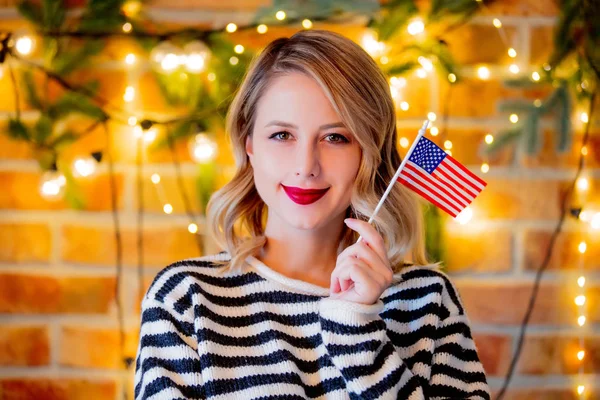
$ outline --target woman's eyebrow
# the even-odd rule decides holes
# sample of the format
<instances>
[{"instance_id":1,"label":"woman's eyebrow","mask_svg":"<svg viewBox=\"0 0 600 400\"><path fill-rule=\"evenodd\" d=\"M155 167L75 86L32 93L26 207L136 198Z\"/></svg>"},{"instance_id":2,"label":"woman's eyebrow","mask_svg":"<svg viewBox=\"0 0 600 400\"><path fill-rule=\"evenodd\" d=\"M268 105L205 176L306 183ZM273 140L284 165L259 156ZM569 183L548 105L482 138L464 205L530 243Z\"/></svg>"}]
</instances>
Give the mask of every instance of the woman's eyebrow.
<instances>
[{"instance_id":1,"label":"woman's eyebrow","mask_svg":"<svg viewBox=\"0 0 600 400\"><path fill-rule=\"evenodd\" d=\"M274 121L269 122L265 127L271 126L275 125L280 126L297 129L299 127L295 125L287 122L286 122L274 120ZM321 126L320 127L321 130L338 127L345 128L345 125L341 122L336 122L334 123L325 124Z\"/></svg>"}]
</instances>

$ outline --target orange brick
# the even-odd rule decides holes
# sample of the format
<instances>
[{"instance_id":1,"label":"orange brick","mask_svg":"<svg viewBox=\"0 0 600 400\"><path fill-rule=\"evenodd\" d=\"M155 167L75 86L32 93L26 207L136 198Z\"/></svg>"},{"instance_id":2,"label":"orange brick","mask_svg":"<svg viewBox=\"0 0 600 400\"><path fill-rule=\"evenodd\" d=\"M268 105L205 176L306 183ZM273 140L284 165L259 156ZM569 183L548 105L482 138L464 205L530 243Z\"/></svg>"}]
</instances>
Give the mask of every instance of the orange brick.
<instances>
[{"instance_id":1,"label":"orange brick","mask_svg":"<svg viewBox=\"0 0 600 400\"><path fill-rule=\"evenodd\" d=\"M575 386L571 389L536 388L522 389L510 389L506 391L504 398L512 400L577 400L582 398L576 393L576 388ZM594 389L586 387L586 391L587 393L585 399L595 399L599 397ZM492 390L492 398L496 398L499 391L499 389Z\"/></svg>"},{"instance_id":2,"label":"orange brick","mask_svg":"<svg viewBox=\"0 0 600 400\"><path fill-rule=\"evenodd\" d=\"M41 327L9 326L5 325L0 328L0 365L7 366L40 366L49 364L50 356L48 332L46 327Z\"/></svg>"},{"instance_id":3,"label":"orange brick","mask_svg":"<svg viewBox=\"0 0 600 400\"><path fill-rule=\"evenodd\" d=\"M442 80L440 87L439 101L440 107L444 108L447 101L448 103L448 113L453 117L485 117L498 114L497 109L497 104L499 100L511 96L515 96L519 94L517 90L506 87L502 82L495 80L482 80L466 78L452 85L450 98L448 94L451 84L446 80Z\"/></svg>"},{"instance_id":4,"label":"orange brick","mask_svg":"<svg viewBox=\"0 0 600 400\"><path fill-rule=\"evenodd\" d=\"M569 375L578 373L580 366L583 366L584 371L597 371L600 366L600 338L592 336L584 337L583 344L585 355L581 362L577 357L577 353L581 348L578 336L566 337L567 336L537 335L530 335L525 338L523 346L522 355L518 364L517 369L520 373L534 375L556 375L560 374Z\"/></svg>"},{"instance_id":5,"label":"orange brick","mask_svg":"<svg viewBox=\"0 0 600 400\"><path fill-rule=\"evenodd\" d=\"M492 24L486 25L470 24L466 24L444 36L444 38L448 44L450 51L456 62L462 65L481 63L504 64L509 65L513 61L509 56L506 47L498 30ZM519 42L517 31L512 27L508 26L503 28L509 43L515 43Z\"/></svg>"},{"instance_id":6,"label":"orange brick","mask_svg":"<svg viewBox=\"0 0 600 400\"><path fill-rule=\"evenodd\" d=\"M475 211L480 218L541 219L556 219L559 214L560 195L562 194L563 183L557 181L539 180L499 179L487 177L486 181L488 184L472 205Z\"/></svg>"},{"instance_id":7,"label":"orange brick","mask_svg":"<svg viewBox=\"0 0 600 400\"><path fill-rule=\"evenodd\" d=\"M530 54L530 61L532 65L542 65L549 60L554 48L554 27L550 26L540 26L536 27L532 27L530 33L531 37L530 38L531 45Z\"/></svg>"},{"instance_id":8,"label":"orange brick","mask_svg":"<svg viewBox=\"0 0 600 400\"><path fill-rule=\"evenodd\" d=\"M107 400L115 398L117 390L116 382L112 380L59 379L27 378L0 379L0 391L3 400L32 400L36 399L53 400Z\"/></svg>"},{"instance_id":9,"label":"orange brick","mask_svg":"<svg viewBox=\"0 0 600 400\"><path fill-rule=\"evenodd\" d=\"M539 153L524 156L523 164L528 167L577 167L580 156L583 137L581 133L574 132L574 136L571 144L566 152L560 153L555 149L556 135L553 131L544 131L540 139L544 141ZM598 168L600 165L600 135L590 135L587 144L588 154L585 159L585 168Z\"/></svg>"},{"instance_id":10,"label":"orange brick","mask_svg":"<svg viewBox=\"0 0 600 400\"><path fill-rule=\"evenodd\" d=\"M512 235L510 231L506 230L490 229L488 228L475 231L471 228L467 229L463 229L459 228L450 230L446 230L446 265L449 273L458 272L493 272L506 271L510 270L512 262Z\"/></svg>"},{"instance_id":11,"label":"orange brick","mask_svg":"<svg viewBox=\"0 0 600 400\"><path fill-rule=\"evenodd\" d=\"M15 140L10 138L5 134L7 130L8 123L4 122L0 122L0 131L3 134L0 134L0 159L29 159L33 158L33 151L31 147L27 142L20 140Z\"/></svg>"},{"instance_id":12,"label":"orange brick","mask_svg":"<svg viewBox=\"0 0 600 400\"><path fill-rule=\"evenodd\" d=\"M398 119L409 117L425 117L431 109L430 80L426 78L422 79L415 76L413 72L410 74L405 76L407 80L406 86L400 90L399 98L395 102L397 106L397 115ZM404 111L399 108L402 101L406 101L409 105L409 110Z\"/></svg>"},{"instance_id":13,"label":"orange brick","mask_svg":"<svg viewBox=\"0 0 600 400\"><path fill-rule=\"evenodd\" d=\"M0 312L13 313L107 313L114 296L115 278L82 278L78 277L66 278L59 278L47 276L38 276L19 274L6 273L0 275Z\"/></svg>"},{"instance_id":14,"label":"orange brick","mask_svg":"<svg viewBox=\"0 0 600 400\"><path fill-rule=\"evenodd\" d=\"M125 367L120 352L120 334L118 330L110 329L85 328L74 326L64 326L61 330L60 364L66 366L108 368L117 369ZM137 349L138 337L139 333L137 328L134 330L126 332L124 349L125 351L124 357L128 357L135 358Z\"/></svg>"},{"instance_id":15,"label":"orange brick","mask_svg":"<svg viewBox=\"0 0 600 400\"><path fill-rule=\"evenodd\" d=\"M467 313L472 321L486 323L520 325L523 319L531 294L533 283L512 283L472 282L456 282L459 292L464 302ZM564 283L557 284L544 282L540 285L535 306L530 319L531 324L560 324L574 326L579 315L578 309L573 300L577 293L576 287L565 287ZM587 307L592 310L599 305L600 286L586 286ZM597 314L589 313L588 318L588 324L599 319Z\"/></svg>"},{"instance_id":16,"label":"orange brick","mask_svg":"<svg viewBox=\"0 0 600 400\"><path fill-rule=\"evenodd\" d=\"M0 224L0 243L3 243L0 247L0 261L19 262L46 262L49 260L51 248L51 234L47 225L43 224Z\"/></svg>"},{"instance_id":17,"label":"orange brick","mask_svg":"<svg viewBox=\"0 0 600 400\"><path fill-rule=\"evenodd\" d=\"M50 201L43 198L40 194L39 188L42 176L42 173L36 172L18 172L0 171L0 184L3 188L3 194L0 198L0 208L10 209L55 210L69 208L69 206L65 200ZM84 210L92 211L111 210L110 193L109 174L104 174L93 177L77 179L77 183L84 202ZM115 174L117 189L117 195L118 207L121 208L121 198L123 182L123 177L119 174Z\"/></svg>"},{"instance_id":18,"label":"orange brick","mask_svg":"<svg viewBox=\"0 0 600 400\"><path fill-rule=\"evenodd\" d=\"M493 1L479 12L484 15L500 15L523 16L555 16L559 14L559 6L555 3L542 0L504 0L500 1Z\"/></svg>"},{"instance_id":19,"label":"orange brick","mask_svg":"<svg viewBox=\"0 0 600 400\"><path fill-rule=\"evenodd\" d=\"M486 334L473 332L473 336L479 357L484 367L487 376L502 376L507 372L510 361L511 349L511 344L512 340L510 336L506 335Z\"/></svg>"},{"instance_id":20,"label":"orange brick","mask_svg":"<svg viewBox=\"0 0 600 400\"><path fill-rule=\"evenodd\" d=\"M114 232L113 228L95 228L67 225L62 228L62 238L64 245L62 249L62 259L69 262L83 263L109 266L114 267L116 260L116 250ZM161 267L181 259L200 256L195 236L189 233L186 228L178 228L145 229L143 234L144 244L144 267ZM137 231L133 229L122 229L123 261L125 266L137 266Z\"/></svg>"},{"instance_id":21,"label":"orange brick","mask_svg":"<svg viewBox=\"0 0 600 400\"><path fill-rule=\"evenodd\" d=\"M576 232L567 232L563 231L558 236L553 248L552 254L549 261L548 269L577 270L580 266L586 270L595 270L600 269L600 238L596 237L592 234L587 234L583 235ZM545 258L552 234L551 232L535 231L529 231L525 233L524 246L524 268L532 270L537 270ZM578 246L581 241L585 241L587 245L586 253L582 256L578 250Z\"/></svg>"}]
</instances>

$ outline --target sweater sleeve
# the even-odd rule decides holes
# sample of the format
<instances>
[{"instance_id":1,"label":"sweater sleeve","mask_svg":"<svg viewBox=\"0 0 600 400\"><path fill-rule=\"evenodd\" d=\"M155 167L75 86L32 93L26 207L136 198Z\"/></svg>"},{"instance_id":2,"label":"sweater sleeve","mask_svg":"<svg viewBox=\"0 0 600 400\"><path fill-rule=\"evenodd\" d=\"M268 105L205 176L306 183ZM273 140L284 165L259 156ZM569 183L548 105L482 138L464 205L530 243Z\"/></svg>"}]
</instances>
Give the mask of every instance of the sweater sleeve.
<instances>
[{"instance_id":1,"label":"sweater sleeve","mask_svg":"<svg viewBox=\"0 0 600 400\"><path fill-rule=\"evenodd\" d=\"M145 297L142 303L142 315L134 381L135 399L140 400L149 398L160 399L204 398L201 379L200 359L197 351L198 347L192 318L187 318L185 314L181 314L162 302Z\"/></svg>"},{"instance_id":2,"label":"sweater sleeve","mask_svg":"<svg viewBox=\"0 0 600 400\"><path fill-rule=\"evenodd\" d=\"M327 350L334 364L341 372L352 398L363 399L427 399L431 400L454 399L490 400L490 395L484 371L478 357L461 301L451 282L446 279L446 287L441 300L449 302L441 307L449 315L440 322L435 331L435 345L432 360L431 378L429 382L412 372L401 358L387 334L385 322L379 315L385 306L380 298L374 305L367 305L329 298L321 299L320 310L321 333Z\"/></svg>"},{"instance_id":3,"label":"sweater sleeve","mask_svg":"<svg viewBox=\"0 0 600 400\"><path fill-rule=\"evenodd\" d=\"M374 305L368 305L330 298L322 298L320 302L320 316L321 334L328 353L333 363L341 373L346 383L346 387L352 398L361 399L398 399L421 400L426 398L418 376L414 375L397 353L393 344L387 335L385 322L379 315L385 305L380 298Z\"/></svg>"}]
</instances>

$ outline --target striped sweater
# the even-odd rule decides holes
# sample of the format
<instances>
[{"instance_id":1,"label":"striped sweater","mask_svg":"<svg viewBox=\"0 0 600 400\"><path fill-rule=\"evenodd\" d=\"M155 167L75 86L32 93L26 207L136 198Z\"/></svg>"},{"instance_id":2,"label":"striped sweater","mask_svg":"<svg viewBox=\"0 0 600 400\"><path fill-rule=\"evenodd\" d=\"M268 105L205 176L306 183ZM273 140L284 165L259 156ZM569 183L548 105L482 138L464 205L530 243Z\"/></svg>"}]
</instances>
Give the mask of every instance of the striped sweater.
<instances>
[{"instance_id":1,"label":"striped sweater","mask_svg":"<svg viewBox=\"0 0 600 400\"><path fill-rule=\"evenodd\" d=\"M251 255L241 271L218 273L212 257L224 260L230 259L227 251L215 255L175 262L159 272L142 300L141 325L135 372L135 399L142 399L388 399L490 399L488 384L459 294L447 275L432 266L405 266L375 304L369 305L329 298L329 288L289 278L269 267Z\"/></svg>"}]
</instances>

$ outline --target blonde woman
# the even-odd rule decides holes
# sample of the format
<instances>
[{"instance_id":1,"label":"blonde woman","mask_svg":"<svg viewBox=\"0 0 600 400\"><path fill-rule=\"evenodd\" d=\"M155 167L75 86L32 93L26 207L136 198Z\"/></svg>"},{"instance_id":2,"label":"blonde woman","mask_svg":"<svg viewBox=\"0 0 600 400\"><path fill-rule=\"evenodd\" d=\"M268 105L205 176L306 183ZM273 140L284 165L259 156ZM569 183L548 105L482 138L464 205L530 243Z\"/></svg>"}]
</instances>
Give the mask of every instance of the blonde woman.
<instances>
[{"instance_id":1,"label":"blonde woman","mask_svg":"<svg viewBox=\"0 0 600 400\"><path fill-rule=\"evenodd\" d=\"M447 276L425 258L420 198L400 184L395 185L371 225L367 222L401 161L396 145L395 110L386 78L369 55L353 41L331 31L309 30L272 41L253 61L228 112L227 125L238 169L233 179L212 196L207 209L207 223L217 244L224 250L217 254L176 262L160 272L143 298L141 327L135 377L135 399L307 399L490 399L489 389L460 296Z\"/></svg>"}]
</instances>

